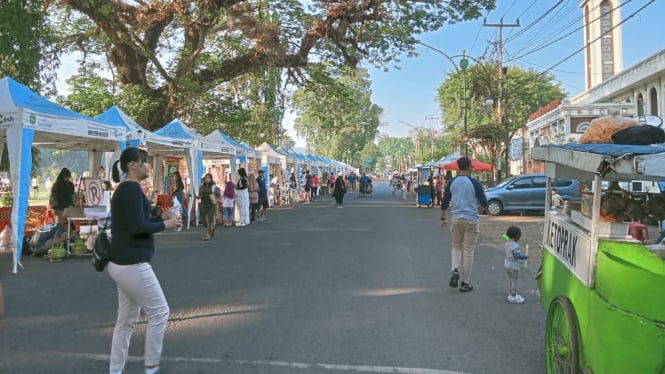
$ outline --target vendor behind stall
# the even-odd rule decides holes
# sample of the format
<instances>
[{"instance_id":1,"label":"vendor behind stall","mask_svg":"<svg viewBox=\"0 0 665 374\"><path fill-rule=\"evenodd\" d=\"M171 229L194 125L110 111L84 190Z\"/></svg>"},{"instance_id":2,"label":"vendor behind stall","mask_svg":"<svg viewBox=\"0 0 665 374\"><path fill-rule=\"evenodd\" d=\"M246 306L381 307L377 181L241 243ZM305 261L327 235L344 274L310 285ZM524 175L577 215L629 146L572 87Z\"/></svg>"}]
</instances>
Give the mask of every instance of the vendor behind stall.
<instances>
[{"instance_id":1,"label":"vendor behind stall","mask_svg":"<svg viewBox=\"0 0 665 374\"><path fill-rule=\"evenodd\" d=\"M74 185L71 181L71 172L68 168L63 168L57 177L56 181L53 185L49 199L49 203L59 223L63 223L63 217L64 209L70 207L74 206L75 190Z\"/></svg>"}]
</instances>

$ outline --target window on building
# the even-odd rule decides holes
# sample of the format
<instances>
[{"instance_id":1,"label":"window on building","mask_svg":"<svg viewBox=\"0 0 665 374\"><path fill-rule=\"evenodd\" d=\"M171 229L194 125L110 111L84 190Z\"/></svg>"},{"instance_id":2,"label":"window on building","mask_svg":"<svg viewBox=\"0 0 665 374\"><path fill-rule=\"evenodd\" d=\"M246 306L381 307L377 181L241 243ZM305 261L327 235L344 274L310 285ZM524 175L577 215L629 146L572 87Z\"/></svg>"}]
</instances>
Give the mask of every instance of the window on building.
<instances>
[{"instance_id":1,"label":"window on building","mask_svg":"<svg viewBox=\"0 0 665 374\"><path fill-rule=\"evenodd\" d=\"M650 91L649 97L650 101L650 115L659 116L658 109L658 95L655 87L652 87Z\"/></svg>"},{"instance_id":2,"label":"window on building","mask_svg":"<svg viewBox=\"0 0 665 374\"><path fill-rule=\"evenodd\" d=\"M577 125L576 133L582 133L586 131L590 126L590 122L583 122Z\"/></svg>"}]
</instances>

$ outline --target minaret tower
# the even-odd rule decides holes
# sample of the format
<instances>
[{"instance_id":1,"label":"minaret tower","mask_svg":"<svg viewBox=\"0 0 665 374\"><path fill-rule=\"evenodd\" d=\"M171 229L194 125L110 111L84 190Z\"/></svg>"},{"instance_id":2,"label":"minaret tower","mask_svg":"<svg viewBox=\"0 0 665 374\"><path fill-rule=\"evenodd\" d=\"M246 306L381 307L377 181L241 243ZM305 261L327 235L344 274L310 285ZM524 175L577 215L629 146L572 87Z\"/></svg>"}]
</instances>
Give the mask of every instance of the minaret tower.
<instances>
[{"instance_id":1,"label":"minaret tower","mask_svg":"<svg viewBox=\"0 0 665 374\"><path fill-rule=\"evenodd\" d=\"M585 65L586 85L587 90L613 76L623 69L621 25L620 0L583 0L579 7L583 9L584 20Z\"/></svg>"}]
</instances>

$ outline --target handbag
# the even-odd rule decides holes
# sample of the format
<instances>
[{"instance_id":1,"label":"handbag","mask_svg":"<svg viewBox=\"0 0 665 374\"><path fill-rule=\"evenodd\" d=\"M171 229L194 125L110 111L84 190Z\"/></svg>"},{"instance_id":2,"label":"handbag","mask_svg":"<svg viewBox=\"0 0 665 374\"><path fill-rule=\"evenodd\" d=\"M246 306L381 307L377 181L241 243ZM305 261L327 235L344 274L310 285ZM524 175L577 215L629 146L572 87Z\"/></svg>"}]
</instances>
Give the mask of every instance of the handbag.
<instances>
[{"instance_id":1,"label":"handbag","mask_svg":"<svg viewBox=\"0 0 665 374\"><path fill-rule=\"evenodd\" d=\"M99 232L95 240L92 252L93 262L93 266L96 271L101 272L104 270L111 258L111 243L109 239L106 231L108 223L110 217L110 213L104 224L103 230Z\"/></svg>"},{"instance_id":2,"label":"handbag","mask_svg":"<svg viewBox=\"0 0 665 374\"><path fill-rule=\"evenodd\" d=\"M258 204L259 196L258 191L252 191L250 192L249 193L249 202L252 204Z\"/></svg>"}]
</instances>

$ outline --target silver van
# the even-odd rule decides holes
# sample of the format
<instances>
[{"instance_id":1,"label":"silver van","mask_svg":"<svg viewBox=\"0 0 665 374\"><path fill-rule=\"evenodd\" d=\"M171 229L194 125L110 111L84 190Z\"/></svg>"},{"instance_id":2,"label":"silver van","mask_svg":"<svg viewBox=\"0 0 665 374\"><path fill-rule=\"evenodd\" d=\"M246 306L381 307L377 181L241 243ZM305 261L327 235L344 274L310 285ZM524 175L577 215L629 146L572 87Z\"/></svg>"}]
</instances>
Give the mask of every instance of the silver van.
<instances>
[{"instance_id":1,"label":"silver van","mask_svg":"<svg viewBox=\"0 0 665 374\"><path fill-rule=\"evenodd\" d=\"M539 211L544 212L546 200L546 176L543 174L526 174L508 178L495 187L486 189L485 192L489 205L487 210L490 215L500 215L504 212L509 211L525 212L530 211ZM580 201L581 197L581 186L577 180L573 179L552 179L552 186L557 189L562 198L567 201Z\"/></svg>"}]
</instances>

